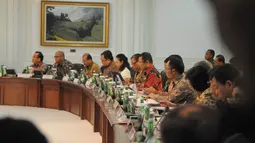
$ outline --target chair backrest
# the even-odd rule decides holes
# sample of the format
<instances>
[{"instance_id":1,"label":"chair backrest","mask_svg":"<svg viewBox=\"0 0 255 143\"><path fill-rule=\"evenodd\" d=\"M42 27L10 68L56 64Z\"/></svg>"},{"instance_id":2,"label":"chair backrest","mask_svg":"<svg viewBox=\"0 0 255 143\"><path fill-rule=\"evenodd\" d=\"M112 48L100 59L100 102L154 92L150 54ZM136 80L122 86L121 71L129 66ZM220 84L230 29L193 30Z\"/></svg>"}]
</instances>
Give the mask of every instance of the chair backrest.
<instances>
[{"instance_id":1,"label":"chair backrest","mask_svg":"<svg viewBox=\"0 0 255 143\"><path fill-rule=\"evenodd\" d=\"M235 134L227 138L224 142L225 143L250 143L250 142L242 133L239 133Z\"/></svg>"},{"instance_id":2,"label":"chair backrest","mask_svg":"<svg viewBox=\"0 0 255 143\"><path fill-rule=\"evenodd\" d=\"M78 73L79 75L82 68L83 69L84 69L84 65L79 63L74 63L76 64L73 64L74 71L75 69Z\"/></svg>"},{"instance_id":3,"label":"chair backrest","mask_svg":"<svg viewBox=\"0 0 255 143\"><path fill-rule=\"evenodd\" d=\"M165 71L161 71L160 76L161 76L162 84L162 89L164 89L166 85L165 85L167 80L169 79L167 77Z\"/></svg>"},{"instance_id":4,"label":"chair backrest","mask_svg":"<svg viewBox=\"0 0 255 143\"><path fill-rule=\"evenodd\" d=\"M47 63L47 68L44 74L48 73L48 72L52 67L54 65L48 64Z\"/></svg>"}]
</instances>

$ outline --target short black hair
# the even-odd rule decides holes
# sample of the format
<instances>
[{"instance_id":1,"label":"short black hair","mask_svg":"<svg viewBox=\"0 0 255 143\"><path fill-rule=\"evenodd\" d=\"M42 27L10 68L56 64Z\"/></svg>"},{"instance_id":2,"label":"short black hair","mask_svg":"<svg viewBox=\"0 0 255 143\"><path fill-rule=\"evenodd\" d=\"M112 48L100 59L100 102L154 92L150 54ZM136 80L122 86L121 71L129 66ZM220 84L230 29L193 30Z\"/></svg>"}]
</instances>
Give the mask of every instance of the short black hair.
<instances>
[{"instance_id":1,"label":"short black hair","mask_svg":"<svg viewBox=\"0 0 255 143\"><path fill-rule=\"evenodd\" d=\"M175 69L179 74L183 74L184 73L184 69L185 69L183 61L181 61L178 59L174 57L169 57L169 62L170 60L169 65L170 68L171 66L171 69Z\"/></svg>"},{"instance_id":2,"label":"short black hair","mask_svg":"<svg viewBox=\"0 0 255 143\"><path fill-rule=\"evenodd\" d=\"M143 62L145 63L147 60L149 63L153 63L153 60L151 54L147 52L143 52L140 57L142 57Z\"/></svg>"},{"instance_id":3,"label":"short black hair","mask_svg":"<svg viewBox=\"0 0 255 143\"><path fill-rule=\"evenodd\" d=\"M235 82L237 78L238 80L240 77L240 73L237 68L230 64L225 64L225 65L217 67L214 68L210 73L210 79L212 80L214 78L220 83L224 85L226 82L228 80L232 82Z\"/></svg>"},{"instance_id":4,"label":"short black hair","mask_svg":"<svg viewBox=\"0 0 255 143\"><path fill-rule=\"evenodd\" d=\"M138 61L140 56L142 55L138 53L136 54L134 54L131 58L131 59L135 59L137 63L137 61Z\"/></svg>"},{"instance_id":5,"label":"short black hair","mask_svg":"<svg viewBox=\"0 0 255 143\"><path fill-rule=\"evenodd\" d=\"M119 54L115 57L118 58L120 62L124 62L123 63L120 68L119 70L122 71L126 68L128 68L130 71L130 68L131 70L130 65L128 61L128 58L123 54Z\"/></svg>"},{"instance_id":6,"label":"short black hair","mask_svg":"<svg viewBox=\"0 0 255 143\"><path fill-rule=\"evenodd\" d=\"M39 57L42 63L44 59L44 54L43 56L42 52L38 51L34 52L38 54L38 59Z\"/></svg>"},{"instance_id":7,"label":"short black hair","mask_svg":"<svg viewBox=\"0 0 255 143\"><path fill-rule=\"evenodd\" d=\"M171 55L165 59L164 62L165 63L167 63L168 62L170 58L175 58L181 61L182 63L183 61L183 60L181 56L179 55Z\"/></svg>"},{"instance_id":8,"label":"short black hair","mask_svg":"<svg viewBox=\"0 0 255 143\"><path fill-rule=\"evenodd\" d=\"M169 61L169 57L167 57L164 61L164 63L167 63Z\"/></svg>"},{"instance_id":9,"label":"short black hair","mask_svg":"<svg viewBox=\"0 0 255 143\"><path fill-rule=\"evenodd\" d=\"M92 57L89 53L87 56L87 60L92 60Z\"/></svg>"},{"instance_id":10,"label":"short black hair","mask_svg":"<svg viewBox=\"0 0 255 143\"><path fill-rule=\"evenodd\" d=\"M169 58L171 58L172 57L177 59L181 61L182 63L183 61L183 60L181 56L176 54L172 54L174 55L170 55Z\"/></svg>"},{"instance_id":11,"label":"short black hair","mask_svg":"<svg viewBox=\"0 0 255 143\"><path fill-rule=\"evenodd\" d=\"M219 127L219 115L216 110L210 109L209 107L194 105L188 105L184 106L181 106L177 108L172 110L167 114L163 120L160 125L160 129L162 140L165 143L171 143L169 142L178 143L185 143L189 142L194 143L214 143L219 142L219 131L218 133Z\"/></svg>"},{"instance_id":12,"label":"short black hair","mask_svg":"<svg viewBox=\"0 0 255 143\"><path fill-rule=\"evenodd\" d=\"M207 69L202 66L196 66L192 68L186 73L186 79L188 79L191 85L196 91L201 92L202 92L209 88L209 83L208 85L209 79L209 74Z\"/></svg>"},{"instance_id":13,"label":"short black hair","mask_svg":"<svg viewBox=\"0 0 255 143\"><path fill-rule=\"evenodd\" d=\"M113 56L111 51L109 50L104 51L101 55L103 55L106 60L110 60L113 61Z\"/></svg>"},{"instance_id":14,"label":"short black hair","mask_svg":"<svg viewBox=\"0 0 255 143\"><path fill-rule=\"evenodd\" d=\"M215 51L211 49L206 50L211 53L214 58L215 55Z\"/></svg>"},{"instance_id":15,"label":"short black hair","mask_svg":"<svg viewBox=\"0 0 255 143\"><path fill-rule=\"evenodd\" d=\"M46 137L38 130L34 124L28 121L24 120L18 120L10 118L5 118L0 120L0 142L15 142L34 143L47 143L48 141Z\"/></svg>"},{"instance_id":16,"label":"short black hair","mask_svg":"<svg viewBox=\"0 0 255 143\"><path fill-rule=\"evenodd\" d=\"M224 63L225 65L225 57L224 56L220 54L221 55L217 55L216 58L218 58L218 61Z\"/></svg>"}]
</instances>

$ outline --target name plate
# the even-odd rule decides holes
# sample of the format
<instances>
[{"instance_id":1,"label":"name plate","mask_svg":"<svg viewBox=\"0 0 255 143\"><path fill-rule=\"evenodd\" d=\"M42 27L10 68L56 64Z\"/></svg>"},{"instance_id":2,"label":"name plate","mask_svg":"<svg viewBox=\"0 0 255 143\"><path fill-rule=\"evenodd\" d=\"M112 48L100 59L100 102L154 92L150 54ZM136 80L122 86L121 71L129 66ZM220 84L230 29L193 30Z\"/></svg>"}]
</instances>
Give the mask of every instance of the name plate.
<instances>
[{"instance_id":1,"label":"name plate","mask_svg":"<svg viewBox=\"0 0 255 143\"><path fill-rule=\"evenodd\" d=\"M101 88L98 88L98 93L99 93L103 92Z\"/></svg>"},{"instance_id":2,"label":"name plate","mask_svg":"<svg viewBox=\"0 0 255 143\"><path fill-rule=\"evenodd\" d=\"M64 76L62 80L63 81L68 81L69 77L68 76Z\"/></svg>"},{"instance_id":3,"label":"name plate","mask_svg":"<svg viewBox=\"0 0 255 143\"><path fill-rule=\"evenodd\" d=\"M106 100L107 103L109 103L113 102L113 100L111 96L108 96Z\"/></svg>"},{"instance_id":4,"label":"name plate","mask_svg":"<svg viewBox=\"0 0 255 143\"><path fill-rule=\"evenodd\" d=\"M129 140L133 140L134 136L135 138L136 131L134 127L132 127L128 134L129 138Z\"/></svg>"},{"instance_id":5,"label":"name plate","mask_svg":"<svg viewBox=\"0 0 255 143\"><path fill-rule=\"evenodd\" d=\"M119 105L118 101L116 100L115 99L113 106L114 109L116 110Z\"/></svg>"},{"instance_id":6,"label":"name plate","mask_svg":"<svg viewBox=\"0 0 255 143\"><path fill-rule=\"evenodd\" d=\"M89 87L91 84L90 80L87 80L86 84L85 82L86 87Z\"/></svg>"},{"instance_id":7,"label":"name plate","mask_svg":"<svg viewBox=\"0 0 255 143\"><path fill-rule=\"evenodd\" d=\"M32 74L18 74L18 77L21 78L28 78L32 77Z\"/></svg>"},{"instance_id":8,"label":"name plate","mask_svg":"<svg viewBox=\"0 0 255 143\"><path fill-rule=\"evenodd\" d=\"M43 75L42 79L53 79L53 75Z\"/></svg>"},{"instance_id":9,"label":"name plate","mask_svg":"<svg viewBox=\"0 0 255 143\"><path fill-rule=\"evenodd\" d=\"M96 85L90 85L92 86L88 85L90 86L85 86L91 89L95 89L96 87Z\"/></svg>"},{"instance_id":10,"label":"name plate","mask_svg":"<svg viewBox=\"0 0 255 143\"><path fill-rule=\"evenodd\" d=\"M105 95L104 91L103 93L102 91L99 96L99 97L103 98Z\"/></svg>"},{"instance_id":11,"label":"name plate","mask_svg":"<svg viewBox=\"0 0 255 143\"><path fill-rule=\"evenodd\" d=\"M75 84L79 84L79 79L75 78L73 82Z\"/></svg>"},{"instance_id":12,"label":"name plate","mask_svg":"<svg viewBox=\"0 0 255 143\"><path fill-rule=\"evenodd\" d=\"M119 107L117 111L117 118L119 118L125 114L121 107Z\"/></svg>"}]
</instances>

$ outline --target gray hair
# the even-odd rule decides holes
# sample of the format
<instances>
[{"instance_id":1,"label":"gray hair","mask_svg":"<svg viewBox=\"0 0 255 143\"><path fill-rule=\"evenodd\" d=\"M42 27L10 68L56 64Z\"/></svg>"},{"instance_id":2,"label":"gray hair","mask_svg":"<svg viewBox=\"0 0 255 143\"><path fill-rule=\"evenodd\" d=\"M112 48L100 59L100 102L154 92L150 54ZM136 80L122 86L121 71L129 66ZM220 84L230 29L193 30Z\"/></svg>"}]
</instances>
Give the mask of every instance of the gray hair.
<instances>
[{"instance_id":1,"label":"gray hair","mask_svg":"<svg viewBox=\"0 0 255 143\"><path fill-rule=\"evenodd\" d=\"M204 61L200 61L194 64L194 68L196 66L201 66L205 68L206 70L207 68L207 72L210 72L211 69L213 69L213 65L209 62L206 60L202 60Z\"/></svg>"}]
</instances>

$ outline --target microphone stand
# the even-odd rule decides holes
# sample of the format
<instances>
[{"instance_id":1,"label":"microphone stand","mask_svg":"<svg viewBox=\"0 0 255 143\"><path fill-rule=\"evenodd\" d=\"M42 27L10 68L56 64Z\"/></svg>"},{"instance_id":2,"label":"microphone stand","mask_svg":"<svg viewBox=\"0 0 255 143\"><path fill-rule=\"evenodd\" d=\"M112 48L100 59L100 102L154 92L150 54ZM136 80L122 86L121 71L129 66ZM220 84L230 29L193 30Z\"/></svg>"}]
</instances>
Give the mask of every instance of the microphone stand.
<instances>
[{"instance_id":1,"label":"microphone stand","mask_svg":"<svg viewBox=\"0 0 255 143\"><path fill-rule=\"evenodd\" d=\"M153 129L153 132L157 127L158 125L163 119L167 114L169 111L169 107L165 107L165 109L163 113L162 114L162 115L157 123ZM149 138L146 138L144 142L147 143L148 141L151 137L147 137Z\"/></svg>"}]
</instances>

